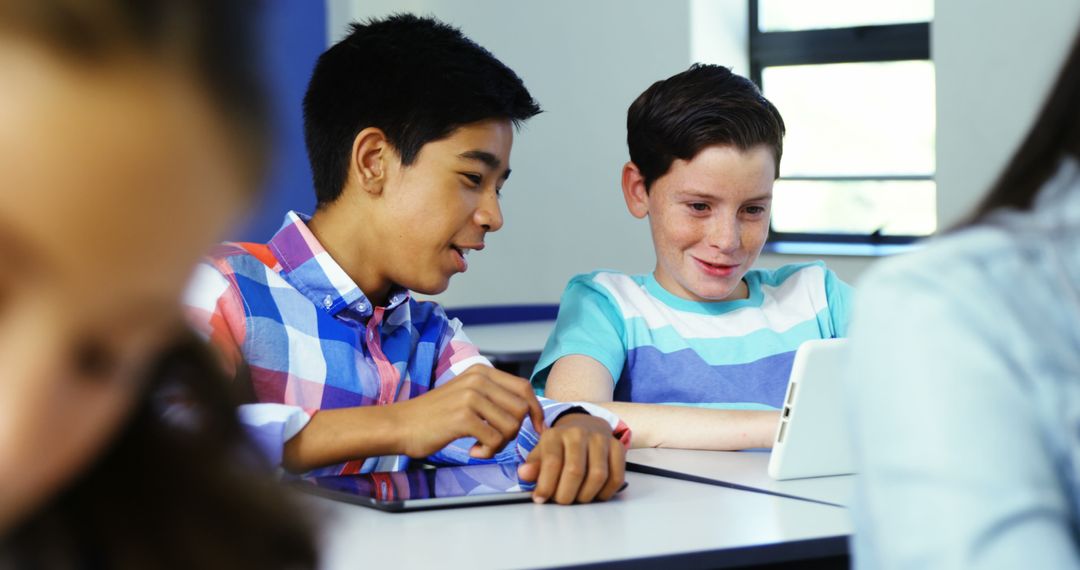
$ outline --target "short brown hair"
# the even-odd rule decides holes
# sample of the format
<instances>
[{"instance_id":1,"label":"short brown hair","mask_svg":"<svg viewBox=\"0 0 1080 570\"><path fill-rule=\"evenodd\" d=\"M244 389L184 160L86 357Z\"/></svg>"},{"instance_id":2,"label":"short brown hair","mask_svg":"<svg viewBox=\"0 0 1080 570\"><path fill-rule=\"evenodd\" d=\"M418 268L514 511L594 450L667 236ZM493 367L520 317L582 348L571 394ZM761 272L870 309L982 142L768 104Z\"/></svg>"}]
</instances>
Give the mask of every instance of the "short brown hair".
<instances>
[{"instance_id":1,"label":"short brown hair","mask_svg":"<svg viewBox=\"0 0 1080 570\"><path fill-rule=\"evenodd\" d=\"M751 81L717 65L694 64L687 70L653 84L629 106L627 121L627 141L631 160L641 172L647 189L669 170L675 159L690 160L706 147L714 145L732 145L744 151L761 144L767 145L773 150L778 178L785 131L783 119L777 109L765 98Z\"/></svg>"}]
</instances>

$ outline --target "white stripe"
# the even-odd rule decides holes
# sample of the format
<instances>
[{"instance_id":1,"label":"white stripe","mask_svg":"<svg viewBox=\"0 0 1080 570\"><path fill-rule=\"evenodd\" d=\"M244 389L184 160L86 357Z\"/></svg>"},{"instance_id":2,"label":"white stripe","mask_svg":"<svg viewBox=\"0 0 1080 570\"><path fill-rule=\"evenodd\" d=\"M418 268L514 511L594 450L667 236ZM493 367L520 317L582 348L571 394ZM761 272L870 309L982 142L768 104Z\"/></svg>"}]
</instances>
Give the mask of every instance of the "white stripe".
<instances>
[{"instance_id":1,"label":"white stripe","mask_svg":"<svg viewBox=\"0 0 1080 570\"><path fill-rule=\"evenodd\" d=\"M376 458L372 458L365 462L360 470L365 473L372 472L382 472L399 471L405 468L403 457L405 456L395 455L389 456L380 456ZM375 460L373 463L371 459Z\"/></svg>"},{"instance_id":2,"label":"white stripe","mask_svg":"<svg viewBox=\"0 0 1080 570\"><path fill-rule=\"evenodd\" d=\"M436 380L436 384L440 384L444 381L461 374L466 370L474 365L481 364L489 367L493 367L489 360L482 356L478 355L452 364L449 369L445 372Z\"/></svg>"},{"instance_id":3,"label":"white stripe","mask_svg":"<svg viewBox=\"0 0 1080 570\"><path fill-rule=\"evenodd\" d=\"M338 296L344 298L346 294L353 290L357 287L353 280L346 274L339 264L336 263L327 252L323 251L314 256L314 258L330 283L338 293Z\"/></svg>"},{"instance_id":4,"label":"white stripe","mask_svg":"<svg viewBox=\"0 0 1080 570\"><path fill-rule=\"evenodd\" d=\"M261 428L269 424L281 425L282 443L286 442L300 432L308 423L310 417L301 407L273 403L241 404L236 410L241 423L257 428Z\"/></svg>"},{"instance_id":5,"label":"white stripe","mask_svg":"<svg viewBox=\"0 0 1080 570\"><path fill-rule=\"evenodd\" d=\"M457 362L453 362L447 371L435 380L437 385L446 380L460 374L469 368L474 365L480 364L493 367L490 361L485 357L481 355L477 355ZM449 319L448 324L453 331L453 335L448 342L453 343L462 343L476 346L466 334L459 319ZM436 356L437 363L442 354Z\"/></svg>"},{"instance_id":6,"label":"white stripe","mask_svg":"<svg viewBox=\"0 0 1080 570\"><path fill-rule=\"evenodd\" d=\"M592 280L612 293L624 319L642 318L650 330L670 326L683 338L720 338L745 336L758 330L767 329L782 332L816 317L818 312L828 306L824 286L824 270L816 265L801 269L776 287L763 285L764 301L761 307L745 307L717 316L682 311L669 307L628 276L614 273L599 273Z\"/></svg>"},{"instance_id":7,"label":"white stripe","mask_svg":"<svg viewBox=\"0 0 1080 570\"><path fill-rule=\"evenodd\" d=\"M217 269L206 263L200 263L196 268L183 295L183 303L190 307L204 310L210 313L215 311L218 299L224 294L230 284L227 278Z\"/></svg>"}]
</instances>

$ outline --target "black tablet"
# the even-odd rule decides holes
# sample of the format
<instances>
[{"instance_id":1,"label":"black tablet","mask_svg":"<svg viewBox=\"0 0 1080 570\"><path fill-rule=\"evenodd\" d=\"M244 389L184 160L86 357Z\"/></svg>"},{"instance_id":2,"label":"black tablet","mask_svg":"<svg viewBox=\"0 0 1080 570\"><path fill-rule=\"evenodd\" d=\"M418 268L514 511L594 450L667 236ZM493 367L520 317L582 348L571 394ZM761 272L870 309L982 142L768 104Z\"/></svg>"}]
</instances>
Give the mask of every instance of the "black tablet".
<instances>
[{"instance_id":1,"label":"black tablet","mask_svg":"<svg viewBox=\"0 0 1080 570\"><path fill-rule=\"evenodd\" d=\"M482 464L477 465L416 469L394 472L385 472L356 475L301 478L289 482L301 490L332 499L392 512L398 512L530 501L532 484L520 482L517 475L517 464Z\"/></svg>"}]
</instances>

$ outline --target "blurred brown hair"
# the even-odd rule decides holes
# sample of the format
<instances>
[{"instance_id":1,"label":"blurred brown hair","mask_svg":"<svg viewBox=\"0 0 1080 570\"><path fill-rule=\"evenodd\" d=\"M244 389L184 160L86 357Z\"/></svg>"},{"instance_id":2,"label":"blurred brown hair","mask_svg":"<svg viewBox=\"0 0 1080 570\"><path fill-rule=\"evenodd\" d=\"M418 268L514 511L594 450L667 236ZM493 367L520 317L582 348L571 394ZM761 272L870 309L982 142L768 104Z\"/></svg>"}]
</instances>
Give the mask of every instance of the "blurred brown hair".
<instances>
[{"instance_id":1,"label":"blurred brown hair","mask_svg":"<svg viewBox=\"0 0 1080 570\"><path fill-rule=\"evenodd\" d=\"M186 74L204 92L225 125L252 181L251 188L260 187L270 141L267 105L263 86L257 26L260 2L246 0L0 0L0 34L19 36L79 65L88 66L141 62Z\"/></svg>"},{"instance_id":2,"label":"blurred brown hair","mask_svg":"<svg viewBox=\"0 0 1080 570\"><path fill-rule=\"evenodd\" d=\"M52 500L0 540L0 567L207 568L314 568L317 556L309 523L285 497L235 417L238 398L201 341L192 336L182 338L157 359L143 384L130 417L104 452ZM253 187L258 188L267 150L266 110L260 78L256 21L257 3L233 0L0 0L0 34L33 43L84 69L132 64L177 72L202 91L228 131Z\"/></svg>"},{"instance_id":3,"label":"blurred brown hair","mask_svg":"<svg viewBox=\"0 0 1080 570\"><path fill-rule=\"evenodd\" d=\"M52 568L89 567L136 569L149 568L315 568L317 557L308 520L282 494L283 490L260 468L265 466L235 417L236 398L229 391L230 382L219 374L220 367L203 342L193 336L180 340L156 361L133 415L119 434L90 468L42 509L0 541L0 567Z\"/></svg>"}]
</instances>

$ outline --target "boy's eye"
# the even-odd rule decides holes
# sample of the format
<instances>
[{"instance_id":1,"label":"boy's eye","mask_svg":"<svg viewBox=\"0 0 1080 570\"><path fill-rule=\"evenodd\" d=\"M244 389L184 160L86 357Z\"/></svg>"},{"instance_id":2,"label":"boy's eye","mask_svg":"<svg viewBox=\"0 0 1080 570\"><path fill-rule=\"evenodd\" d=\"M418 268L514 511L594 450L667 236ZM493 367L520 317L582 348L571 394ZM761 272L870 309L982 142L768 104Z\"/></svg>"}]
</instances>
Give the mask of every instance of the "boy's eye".
<instances>
[{"instance_id":1,"label":"boy's eye","mask_svg":"<svg viewBox=\"0 0 1080 570\"><path fill-rule=\"evenodd\" d=\"M709 205L705 203L690 203L688 205L690 209L696 212L703 212L708 211Z\"/></svg>"},{"instance_id":2,"label":"boy's eye","mask_svg":"<svg viewBox=\"0 0 1080 570\"><path fill-rule=\"evenodd\" d=\"M471 187L478 187L482 182L482 176L477 174L469 173L462 173L462 176L467 180Z\"/></svg>"},{"instance_id":3,"label":"boy's eye","mask_svg":"<svg viewBox=\"0 0 1080 570\"><path fill-rule=\"evenodd\" d=\"M749 206L745 208L746 212L751 215L760 215L765 213L765 208L762 206Z\"/></svg>"}]
</instances>

